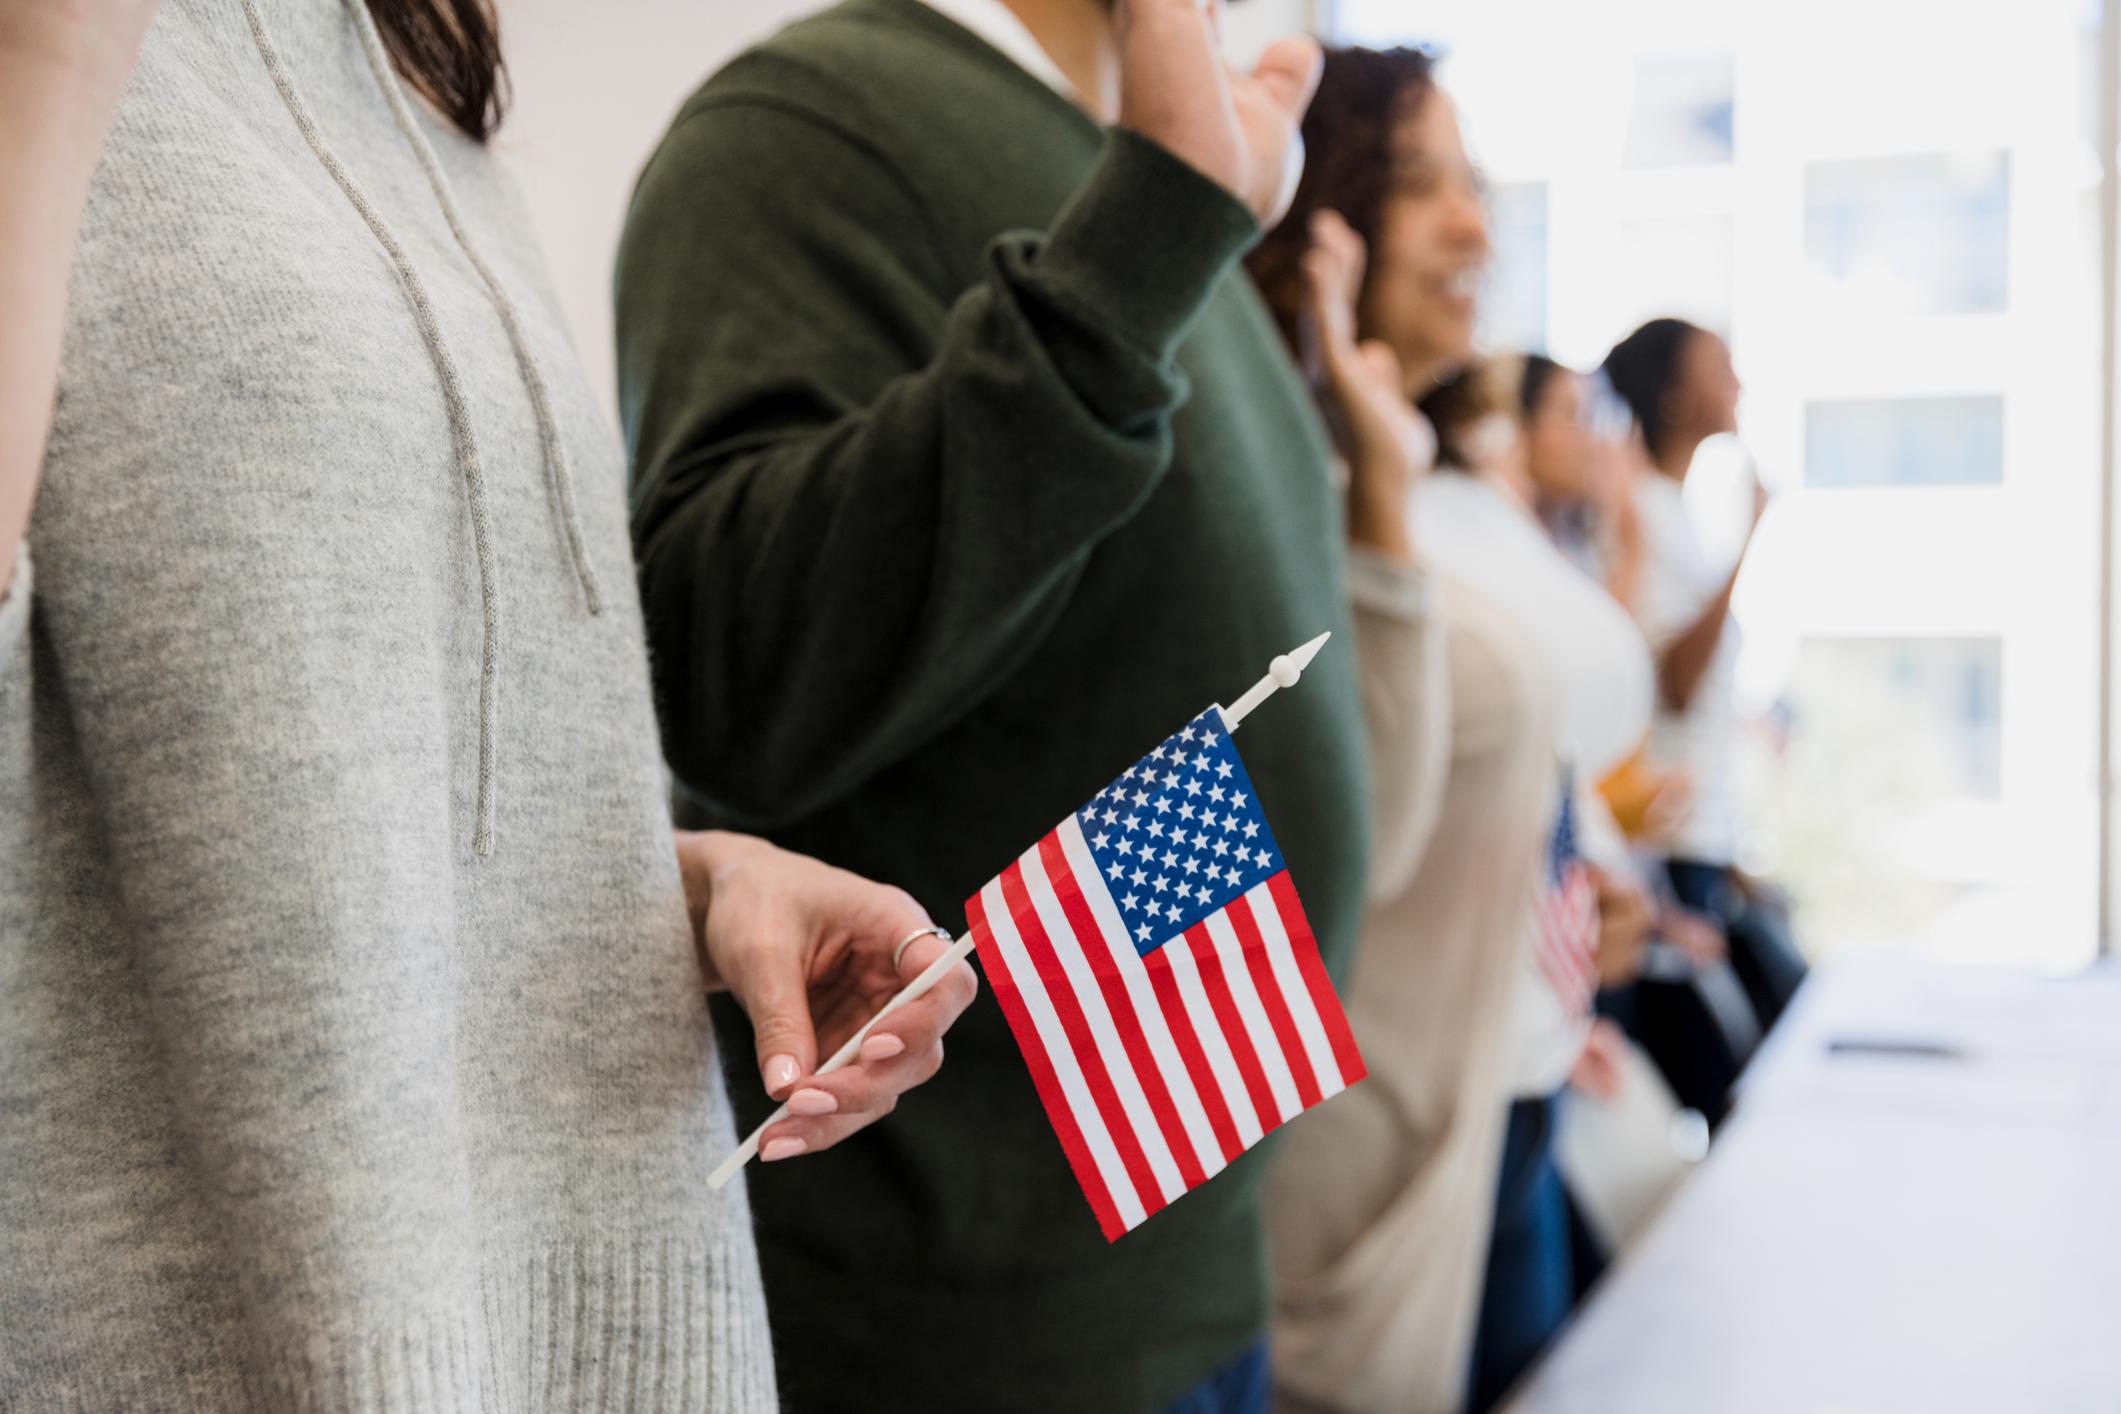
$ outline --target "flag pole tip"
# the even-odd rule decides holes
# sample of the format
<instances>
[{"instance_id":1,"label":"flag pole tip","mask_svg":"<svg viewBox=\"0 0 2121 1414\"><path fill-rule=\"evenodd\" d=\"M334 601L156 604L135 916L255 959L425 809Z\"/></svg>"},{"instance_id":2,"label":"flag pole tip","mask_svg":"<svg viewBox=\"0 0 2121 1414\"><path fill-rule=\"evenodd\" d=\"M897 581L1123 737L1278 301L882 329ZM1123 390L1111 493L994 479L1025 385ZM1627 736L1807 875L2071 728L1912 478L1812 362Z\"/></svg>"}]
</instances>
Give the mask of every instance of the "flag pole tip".
<instances>
[{"instance_id":1,"label":"flag pole tip","mask_svg":"<svg viewBox=\"0 0 2121 1414\"><path fill-rule=\"evenodd\" d=\"M1282 665L1286 663L1294 675L1307 668L1332 635L1329 631L1317 636L1286 655L1275 660L1272 666L1274 675L1282 687L1294 686L1294 677L1289 681L1280 683Z\"/></svg>"}]
</instances>

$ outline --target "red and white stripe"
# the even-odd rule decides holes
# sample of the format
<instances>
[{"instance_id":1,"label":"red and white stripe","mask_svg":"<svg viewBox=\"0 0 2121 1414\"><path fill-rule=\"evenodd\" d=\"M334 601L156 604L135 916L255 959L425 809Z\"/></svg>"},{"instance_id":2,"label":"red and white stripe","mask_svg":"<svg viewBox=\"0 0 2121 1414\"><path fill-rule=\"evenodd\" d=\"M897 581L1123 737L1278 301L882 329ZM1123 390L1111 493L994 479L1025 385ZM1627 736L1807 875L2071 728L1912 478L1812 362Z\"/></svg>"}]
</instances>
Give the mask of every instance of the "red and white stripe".
<instances>
[{"instance_id":1,"label":"red and white stripe","mask_svg":"<svg viewBox=\"0 0 2121 1414\"><path fill-rule=\"evenodd\" d=\"M1270 1129L1364 1077L1365 1069L1285 870L1144 957L1137 952L1074 816L1021 856L967 903L968 919L985 970L1025 1056L1050 1119L1108 1240L1115 1239L1216 1173Z\"/></svg>"},{"instance_id":2,"label":"red and white stripe","mask_svg":"<svg viewBox=\"0 0 2121 1414\"><path fill-rule=\"evenodd\" d=\"M1568 1015L1577 1016L1590 1012L1598 986L1597 956L1599 912L1596 888L1589 869L1577 861L1565 866L1561 885L1543 888L1538 904L1538 935L1534 951L1537 962Z\"/></svg>"}]
</instances>

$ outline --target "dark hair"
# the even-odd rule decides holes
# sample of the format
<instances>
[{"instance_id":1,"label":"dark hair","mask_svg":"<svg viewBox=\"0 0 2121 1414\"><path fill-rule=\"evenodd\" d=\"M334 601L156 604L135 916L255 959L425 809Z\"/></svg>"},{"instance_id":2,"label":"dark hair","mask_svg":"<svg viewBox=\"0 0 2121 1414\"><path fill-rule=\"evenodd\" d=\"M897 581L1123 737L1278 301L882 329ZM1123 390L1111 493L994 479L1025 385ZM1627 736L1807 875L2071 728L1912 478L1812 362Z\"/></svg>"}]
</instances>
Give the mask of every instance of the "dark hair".
<instances>
[{"instance_id":1,"label":"dark hair","mask_svg":"<svg viewBox=\"0 0 2121 1414\"><path fill-rule=\"evenodd\" d=\"M1645 448L1653 459L1662 457L1671 430L1664 404L1678 383L1684 351L1690 339L1705 332L1698 326L1678 318L1658 318L1647 322L1612 348L1601 368L1613 391L1627 404L1641 432Z\"/></svg>"},{"instance_id":2,"label":"dark hair","mask_svg":"<svg viewBox=\"0 0 2121 1414\"><path fill-rule=\"evenodd\" d=\"M367 0L368 9L394 65L409 85L466 136L482 144L498 127L508 100L508 85L492 0Z\"/></svg>"},{"instance_id":3,"label":"dark hair","mask_svg":"<svg viewBox=\"0 0 2121 1414\"><path fill-rule=\"evenodd\" d=\"M1530 411L1523 390L1530 377L1528 358L1505 356L1474 360L1456 370L1419 399L1417 407L1430 423L1438 441L1438 470L1470 471L1476 469L1469 434L1488 418L1499 414L1519 420Z\"/></svg>"},{"instance_id":4,"label":"dark hair","mask_svg":"<svg viewBox=\"0 0 2121 1414\"><path fill-rule=\"evenodd\" d=\"M1523 418L1528 421L1536 415L1547 390L1555 381L1558 376L1573 371L1544 354L1532 353L1523 356L1521 376L1518 391L1519 408Z\"/></svg>"},{"instance_id":5,"label":"dark hair","mask_svg":"<svg viewBox=\"0 0 2121 1414\"><path fill-rule=\"evenodd\" d=\"M1301 126L1307 162L1290 211L1248 256L1247 265L1293 355L1313 374L1315 361L1305 347L1303 259L1311 244L1310 223L1316 211L1335 210L1364 241L1374 258L1391 181L1393 136L1401 123L1418 109L1434 87L1432 54L1424 49L1399 47L1391 49L1328 48L1321 80Z\"/></svg>"}]
</instances>

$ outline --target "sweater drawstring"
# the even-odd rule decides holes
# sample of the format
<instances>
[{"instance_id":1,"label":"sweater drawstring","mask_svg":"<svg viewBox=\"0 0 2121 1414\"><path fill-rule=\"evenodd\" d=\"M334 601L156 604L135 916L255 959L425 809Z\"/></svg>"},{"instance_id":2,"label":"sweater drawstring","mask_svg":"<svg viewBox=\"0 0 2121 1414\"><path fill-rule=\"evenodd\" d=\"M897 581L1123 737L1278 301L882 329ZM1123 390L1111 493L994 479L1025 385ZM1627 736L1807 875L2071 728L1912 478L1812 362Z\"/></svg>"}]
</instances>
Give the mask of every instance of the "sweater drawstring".
<instances>
[{"instance_id":1,"label":"sweater drawstring","mask_svg":"<svg viewBox=\"0 0 2121 1414\"><path fill-rule=\"evenodd\" d=\"M500 621L496 563L492 551L484 471L463 384L423 282L400 241L326 141L293 82L253 0L242 0L245 15L267 73L312 153L337 184L389 258L404 289L440 383L470 517L482 613L478 707L479 729L477 799L473 849L482 858L493 852L497 793L497 661ZM571 472L545 380L529 348L515 304L469 238L435 154L420 131L364 2L346 0L369 64L388 101L397 126L415 152L457 244L479 276L502 321L532 405L554 505L590 614L601 614L603 598L587 552L575 501Z\"/></svg>"}]
</instances>

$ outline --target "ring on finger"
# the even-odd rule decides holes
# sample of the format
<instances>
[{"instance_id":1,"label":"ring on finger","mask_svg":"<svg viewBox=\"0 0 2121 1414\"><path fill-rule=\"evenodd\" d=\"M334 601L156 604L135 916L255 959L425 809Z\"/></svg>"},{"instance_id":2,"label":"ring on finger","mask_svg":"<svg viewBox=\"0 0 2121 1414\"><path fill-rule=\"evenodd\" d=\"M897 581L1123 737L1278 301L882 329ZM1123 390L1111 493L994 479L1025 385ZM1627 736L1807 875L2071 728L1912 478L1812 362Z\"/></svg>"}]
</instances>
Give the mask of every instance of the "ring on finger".
<instances>
[{"instance_id":1,"label":"ring on finger","mask_svg":"<svg viewBox=\"0 0 2121 1414\"><path fill-rule=\"evenodd\" d=\"M892 960L894 974L899 972L903 954L912 943L922 938L932 936L937 937L947 944L953 941L952 935L946 929L932 925L915 930L899 941L894 949Z\"/></svg>"}]
</instances>

